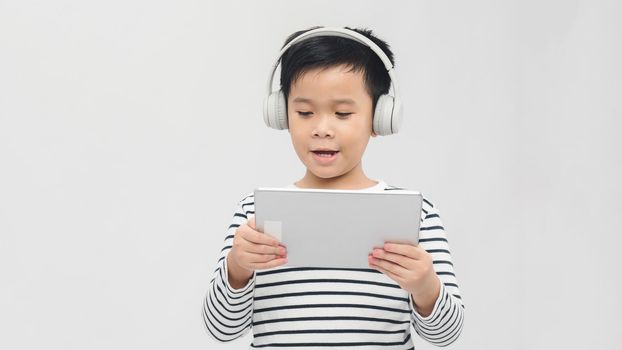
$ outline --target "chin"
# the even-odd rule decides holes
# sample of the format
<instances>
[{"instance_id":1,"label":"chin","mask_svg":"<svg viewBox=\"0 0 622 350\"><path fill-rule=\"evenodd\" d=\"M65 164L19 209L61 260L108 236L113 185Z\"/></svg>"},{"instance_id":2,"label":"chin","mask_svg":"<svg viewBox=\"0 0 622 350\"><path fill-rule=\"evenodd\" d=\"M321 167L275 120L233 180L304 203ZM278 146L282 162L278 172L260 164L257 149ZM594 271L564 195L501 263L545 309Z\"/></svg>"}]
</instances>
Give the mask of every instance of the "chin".
<instances>
[{"instance_id":1,"label":"chin","mask_svg":"<svg viewBox=\"0 0 622 350\"><path fill-rule=\"evenodd\" d=\"M317 171L317 170L310 168L309 169L316 177L324 179L329 179L338 177L343 174L339 172L334 170Z\"/></svg>"}]
</instances>

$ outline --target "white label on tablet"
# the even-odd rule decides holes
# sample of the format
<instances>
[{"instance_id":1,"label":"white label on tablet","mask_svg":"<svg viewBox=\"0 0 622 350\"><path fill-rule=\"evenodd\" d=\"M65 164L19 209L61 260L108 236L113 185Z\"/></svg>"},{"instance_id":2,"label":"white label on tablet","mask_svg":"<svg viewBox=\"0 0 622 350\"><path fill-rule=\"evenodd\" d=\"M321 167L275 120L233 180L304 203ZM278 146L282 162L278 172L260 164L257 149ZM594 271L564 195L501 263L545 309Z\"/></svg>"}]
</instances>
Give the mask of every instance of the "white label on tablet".
<instances>
[{"instance_id":1,"label":"white label on tablet","mask_svg":"<svg viewBox=\"0 0 622 350\"><path fill-rule=\"evenodd\" d=\"M282 222L280 221L273 221L265 220L264 223L264 232L267 233L271 235L280 241L282 240Z\"/></svg>"}]
</instances>

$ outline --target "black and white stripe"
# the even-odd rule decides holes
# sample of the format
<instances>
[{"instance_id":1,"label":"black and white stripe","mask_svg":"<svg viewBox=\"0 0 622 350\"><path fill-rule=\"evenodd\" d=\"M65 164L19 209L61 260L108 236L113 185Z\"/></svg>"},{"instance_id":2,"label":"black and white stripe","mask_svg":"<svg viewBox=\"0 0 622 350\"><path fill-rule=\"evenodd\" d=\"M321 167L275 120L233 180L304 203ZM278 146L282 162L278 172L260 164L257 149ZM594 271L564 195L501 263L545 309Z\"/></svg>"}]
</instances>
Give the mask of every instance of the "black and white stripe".
<instances>
[{"instance_id":1,"label":"black and white stripe","mask_svg":"<svg viewBox=\"0 0 622 350\"><path fill-rule=\"evenodd\" d=\"M438 211L425 196L421 215L420 246L432 255L434 269L442 282L440 295L430 316L423 317L416 312L410 296L393 281L383 274L371 269L298 267L282 267L256 272L245 287L234 289L228 284L226 257L231 248L233 238L238 227L254 214L254 197L251 193L240 201L225 236L224 244L216 268L203 304L203 318L206 329L213 338L219 341L231 341L253 329L253 341L250 348L275 349L289 348L322 349L329 347L347 347L395 349L414 349L411 337L411 328L422 338L435 345L444 346L456 341L463 327L464 307L457 282L447 238ZM384 190L397 190L401 189L383 183Z\"/></svg>"}]
</instances>

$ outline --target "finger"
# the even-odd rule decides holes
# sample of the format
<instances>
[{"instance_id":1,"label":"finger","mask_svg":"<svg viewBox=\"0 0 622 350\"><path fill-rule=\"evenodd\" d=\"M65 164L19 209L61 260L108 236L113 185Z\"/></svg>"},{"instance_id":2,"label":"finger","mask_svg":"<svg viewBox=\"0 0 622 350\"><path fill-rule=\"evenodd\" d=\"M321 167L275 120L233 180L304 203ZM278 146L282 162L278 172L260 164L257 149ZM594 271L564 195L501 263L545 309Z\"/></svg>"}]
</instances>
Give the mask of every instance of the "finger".
<instances>
[{"instance_id":1,"label":"finger","mask_svg":"<svg viewBox=\"0 0 622 350\"><path fill-rule=\"evenodd\" d=\"M275 259L281 258L283 257L279 255L269 254L249 254L248 257L249 261L251 264L262 263L266 263L271 261Z\"/></svg>"},{"instance_id":2,"label":"finger","mask_svg":"<svg viewBox=\"0 0 622 350\"><path fill-rule=\"evenodd\" d=\"M279 255L283 256L287 253L286 249L282 246L273 246L261 244L256 244L249 241L243 250L250 253L265 255Z\"/></svg>"},{"instance_id":3,"label":"finger","mask_svg":"<svg viewBox=\"0 0 622 350\"><path fill-rule=\"evenodd\" d=\"M275 246L275 247L280 245L279 241L275 238L267 234L262 233L252 229L250 230L243 230L243 238L248 241L257 244L261 244L271 246Z\"/></svg>"},{"instance_id":4,"label":"finger","mask_svg":"<svg viewBox=\"0 0 622 350\"><path fill-rule=\"evenodd\" d=\"M416 262L413 258L403 255L389 252L383 249L373 249L372 256L379 259L387 260L396 264L408 270L413 270Z\"/></svg>"},{"instance_id":5,"label":"finger","mask_svg":"<svg viewBox=\"0 0 622 350\"><path fill-rule=\"evenodd\" d=\"M253 268L256 270L267 269L283 265L283 264L287 263L287 258L280 258L264 263L260 263L252 264Z\"/></svg>"},{"instance_id":6,"label":"finger","mask_svg":"<svg viewBox=\"0 0 622 350\"><path fill-rule=\"evenodd\" d=\"M369 265L370 267L383 273L393 280L399 284L400 282L401 284L401 277L397 275L391 271L382 266L381 266L374 261L372 256L369 256L368 259Z\"/></svg>"},{"instance_id":7,"label":"finger","mask_svg":"<svg viewBox=\"0 0 622 350\"><path fill-rule=\"evenodd\" d=\"M274 236L270 234L265 232L261 232L257 230L256 225L255 217L253 216L247 221L247 224L251 229L252 227L253 231L261 233L270 237L278 242L279 240Z\"/></svg>"},{"instance_id":8,"label":"finger","mask_svg":"<svg viewBox=\"0 0 622 350\"><path fill-rule=\"evenodd\" d=\"M264 232L260 232L262 234L267 236L272 239L273 239L279 243L279 245L282 245L278 238L277 238L271 234L269 233ZM256 231L258 232L260 231Z\"/></svg>"},{"instance_id":9,"label":"finger","mask_svg":"<svg viewBox=\"0 0 622 350\"><path fill-rule=\"evenodd\" d=\"M383 247L385 251L409 257L413 259L420 260L423 258L424 250L418 246L409 244L393 243L389 242L385 242L384 247Z\"/></svg>"},{"instance_id":10,"label":"finger","mask_svg":"<svg viewBox=\"0 0 622 350\"><path fill-rule=\"evenodd\" d=\"M369 262L373 265L377 266L385 270L390 272L394 275L398 276L400 278L408 275L408 270L399 265L387 260L376 258L373 256L369 256Z\"/></svg>"}]
</instances>

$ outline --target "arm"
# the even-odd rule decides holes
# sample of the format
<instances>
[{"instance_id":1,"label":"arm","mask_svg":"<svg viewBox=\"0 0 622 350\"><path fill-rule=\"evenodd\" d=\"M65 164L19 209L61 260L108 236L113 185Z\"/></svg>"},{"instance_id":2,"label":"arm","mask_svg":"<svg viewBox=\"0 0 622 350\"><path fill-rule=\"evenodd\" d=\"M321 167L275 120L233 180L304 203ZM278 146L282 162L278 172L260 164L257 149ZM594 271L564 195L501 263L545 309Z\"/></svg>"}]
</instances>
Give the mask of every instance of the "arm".
<instances>
[{"instance_id":1,"label":"arm","mask_svg":"<svg viewBox=\"0 0 622 350\"><path fill-rule=\"evenodd\" d=\"M245 211L243 204L253 201L253 197L249 196L238 203L237 207L230 226L227 230L223 248L220 253L216 268L211 279L208 291L203 303L203 322L209 334L215 339L222 342L233 340L246 334L251 327L254 284L254 272L244 285L237 284L234 288L230 282L227 260L232 247L235 234L239 226L245 223L250 214Z\"/></svg>"},{"instance_id":2,"label":"arm","mask_svg":"<svg viewBox=\"0 0 622 350\"><path fill-rule=\"evenodd\" d=\"M464 308L456 278L447 238L438 210L431 203L426 200L424 206L426 212L421 225L419 246L431 255L435 273L441 282L438 296L432 305L431 314L421 313L411 300L411 315L413 327L418 334L432 344L439 346L446 346L454 342L462 332L464 316Z\"/></svg>"},{"instance_id":3,"label":"arm","mask_svg":"<svg viewBox=\"0 0 622 350\"><path fill-rule=\"evenodd\" d=\"M399 284L401 288L409 292L410 296L411 321L416 332L431 344L439 346L447 346L456 340L462 329L464 310L454 272L446 236L438 212L429 201L424 199L424 207L422 213L419 245L391 243L386 242L383 248L376 248L368 258L370 266L382 272Z\"/></svg>"}]
</instances>

